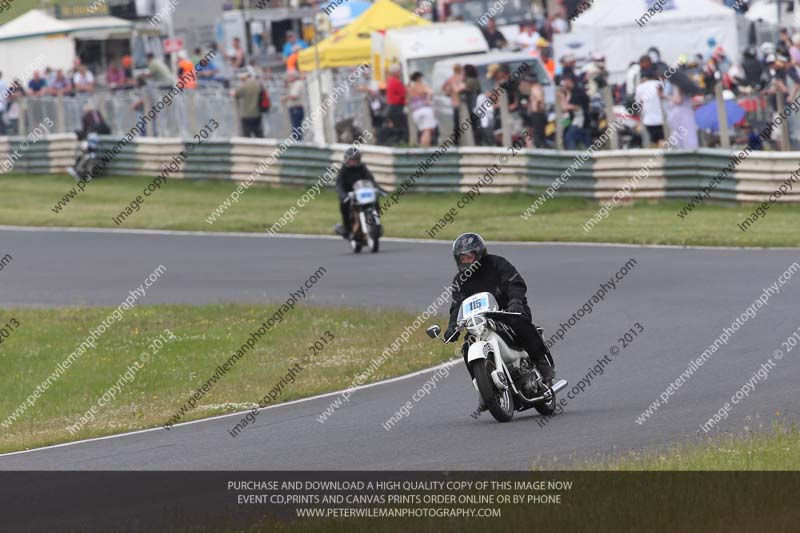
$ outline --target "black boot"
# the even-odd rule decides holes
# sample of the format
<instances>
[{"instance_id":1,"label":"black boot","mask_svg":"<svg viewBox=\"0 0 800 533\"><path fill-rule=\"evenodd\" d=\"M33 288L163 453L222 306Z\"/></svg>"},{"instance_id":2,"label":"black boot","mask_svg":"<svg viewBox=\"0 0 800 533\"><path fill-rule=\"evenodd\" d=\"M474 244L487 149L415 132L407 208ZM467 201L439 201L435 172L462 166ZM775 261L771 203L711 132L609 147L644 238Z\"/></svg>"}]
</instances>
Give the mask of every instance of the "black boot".
<instances>
[{"instance_id":1,"label":"black boot","mask_svg":"<svg viewBox=\"0 0 800 533\"><path fill-rule=\"evenodd\" d=\"M548 386L552 386L552 382L555 378L555 371L544 354L540 354L534 357L531 357L531 361L536 367L539 372L542 376L543 380Z\"/></svg>"}]
</instances>

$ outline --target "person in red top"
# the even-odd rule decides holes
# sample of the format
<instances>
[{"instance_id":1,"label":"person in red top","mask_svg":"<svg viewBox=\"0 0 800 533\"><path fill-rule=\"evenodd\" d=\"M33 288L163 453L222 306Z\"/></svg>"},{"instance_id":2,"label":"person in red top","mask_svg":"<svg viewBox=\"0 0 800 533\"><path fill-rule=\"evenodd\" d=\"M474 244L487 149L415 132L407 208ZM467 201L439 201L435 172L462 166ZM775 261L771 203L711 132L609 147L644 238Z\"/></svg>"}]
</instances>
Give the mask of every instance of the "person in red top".
<instances>
[{"instance_id":1,"label":"person in red top","mask_svg":"<svg viewBox=\"0 0 800 533\"><path fill-rule=\"evenodd\" d=\"M387 118L389 123L387 126L395 131L400 139L407 139L407 118L404 112L404 108L406 104L406 88L401 79L401 68L399 64L394 64L389 67L386 85Z\"/></svg>"},{"instance_id":2,"label":"person in red top","mask_svg":"<svg viewBox=\"0 0 800 533\"><path fill-rule=\"evenodd\" d=\"M399 64L393 64L389 69L386 85L386 94L387 104L390 106L395 105L404 106L406 103L406 88L400 78L401 68Z\"/></svg>"}]
</instances>

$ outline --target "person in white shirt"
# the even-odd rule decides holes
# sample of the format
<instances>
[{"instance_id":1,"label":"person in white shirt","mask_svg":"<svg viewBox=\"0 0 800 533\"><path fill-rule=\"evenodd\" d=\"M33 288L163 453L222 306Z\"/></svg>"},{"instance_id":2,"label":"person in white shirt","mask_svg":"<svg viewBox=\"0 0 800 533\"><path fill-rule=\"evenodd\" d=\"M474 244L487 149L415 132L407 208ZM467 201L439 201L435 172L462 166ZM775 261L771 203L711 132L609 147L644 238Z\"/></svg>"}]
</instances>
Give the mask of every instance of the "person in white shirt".
<instances>
[{"instance_id":1,"label":"person in white shirt","mask_svg":"<svg viewBox=\"0 0 800 533\"><path fill-rule=\"evenodd\" d=\"M651 147L658 147L660 143L664 140L663 117L663 113L661 105L662 94L662 86L661 82L657 80L656 70L652 67L642 70L642 83L636 88L635 99L641 106L641 111L642 123L646 128L650 137L650 143Z\"/></svg>"},{"instance_id":2,"label":"person in white shirt","mask_svg":"<svg viewBox=\"0 0 800 533\"><path fill-rule=\"evenodd\" d=\"M85 65L80 65L74 74L73 79L74 91L88 93L93 92L94 88L94 75L89 71Z\"/></svg>"},{"instance_id":3,"label":"person in white shirt","mask_svg":"<svg viewBox=\"0 0 800 533\"><path fill-rule=\"evenodd\" d=\"M537 41L542 37L536 30L534 21L525 23L521 32L517 36L514 41L515 45L520 48L520 51L530 53L535 50Z\"/></svg>"}]
</instances>

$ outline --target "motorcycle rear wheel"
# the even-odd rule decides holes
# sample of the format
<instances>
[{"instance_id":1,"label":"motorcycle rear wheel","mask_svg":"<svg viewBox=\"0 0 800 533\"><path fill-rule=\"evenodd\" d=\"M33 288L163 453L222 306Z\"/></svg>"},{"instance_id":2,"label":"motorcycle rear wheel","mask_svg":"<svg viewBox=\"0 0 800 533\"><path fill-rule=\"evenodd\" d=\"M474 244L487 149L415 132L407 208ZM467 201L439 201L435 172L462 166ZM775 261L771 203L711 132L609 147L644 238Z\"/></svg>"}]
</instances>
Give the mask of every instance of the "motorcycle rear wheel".
<instances>
[{"instance_id":1,"label":"motorcycle rear wheel","mask_svg":"<svg viewBox=\"0 0 800 533\"><path fill-rule=\"evenodd\" d=\"M493 361L486 359L482 359L474 362L472 367L479 391L491 415L499 422L508 422L512 420L515 412L514 398L509 387L502 393L498 392L490 375L496 368Z\"/></svg>"}]
</instances>

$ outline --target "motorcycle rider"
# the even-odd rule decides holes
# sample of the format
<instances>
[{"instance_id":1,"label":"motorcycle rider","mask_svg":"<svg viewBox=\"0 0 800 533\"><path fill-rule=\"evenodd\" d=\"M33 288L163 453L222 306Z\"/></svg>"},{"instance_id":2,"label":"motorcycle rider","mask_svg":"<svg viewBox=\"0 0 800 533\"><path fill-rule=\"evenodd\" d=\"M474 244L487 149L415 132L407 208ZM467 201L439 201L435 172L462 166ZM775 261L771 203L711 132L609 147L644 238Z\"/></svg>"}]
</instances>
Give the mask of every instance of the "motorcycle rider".
<instances>
[{"instance_id":1,"label":"motorcycle rider","mask_svg":"<svg viewBox=\"0 0 800 533\"><path fill-rule=\"evenodd\" d=\"M384 194L384 191L377 184L372 174L361 161L361 153L356 147L350 147L346 152L344 158L344 163L337 174L336 181L336 191L339 197L339 204L342 220L342 224L336 226L336 232L348 241L351 237L350 232L352 225L350 212L351 208L350 204L346 201L349 193L353 191L353 185L360 180L367 180L371 182L377 190Z\"/></svg>"},{"instance_id":2,"label":"motorcycle rider","mask_svg":"<svg viewBox=\"0 0 800 533\"><path fill-rule=\"evenodd\" d=\"M488 292L494 295L501 310L516 313L522 313L522 316L500 315L491 317L495 322L507 325L514 333L529 356L531 362L540 372L546 385L551 386L556 373L546 357L550 352L532 321L532 314L526 299L527 286L522 277L514 266L502 256L489 254L481 236L475 233L464 233L453 242L452 252L459 272L454 279L449 324L444 336L445 341L452 342L459 338L457 319L463 300L472 295L482 292ZM462 275L468 269L472 269L472 274L466 278ZM479 405L480 411L485 409L482 400ZM466 363L467 351L463 349L463 355ZM473 379L472 370L468 368Z\"/></svg>"}]
</instances>

